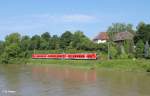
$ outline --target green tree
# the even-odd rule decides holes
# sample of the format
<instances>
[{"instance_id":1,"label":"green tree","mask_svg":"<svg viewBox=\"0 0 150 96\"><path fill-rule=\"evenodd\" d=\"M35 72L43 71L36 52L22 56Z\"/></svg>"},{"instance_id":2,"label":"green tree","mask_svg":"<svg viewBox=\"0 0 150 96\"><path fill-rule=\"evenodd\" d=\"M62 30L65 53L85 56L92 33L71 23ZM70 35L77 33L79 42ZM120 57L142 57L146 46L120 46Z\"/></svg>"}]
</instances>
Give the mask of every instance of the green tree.
<instances>
[{"instance_id":1,"label":"green tree","mask_svg":"<svg viewBox=\"0 0 150 96\"><path fill-rule=\"evenodd\" d=\"M21 41L20 45L21 51L20 56L23 58L29 58L30 56L29 50L30 46L30 37L26 35L27 36L23 36L21 39Z\"/></svg>"},{"instance_id":2,"label":"green tree","mask_svg":"<svg viewBox=\"0 0 150 96\"><path fill-rule=\"evenodd\" d=\"M30 37L28 36L23 36L21 40L20 46L23 51L29 50L30 44Z\"/></svg>"},{"instance_id":3,"label":"green tree","mask_svg":"<svg viewBox=\"0 0 150 96\"><path fill-rule=\"evenodd\" d=\"M90 39L86 37L82 38L81 37L81 41L79 45L81 46L77 46L80 48L78 49L87 50L92 50L94 48L90 45L94 44L90 41Z\"/></svg>"},{"instance_id":4,"label":"green tree","mask_svg":"<svg viewBox=\"0 0 150 96\"><path fill-rule=\"evenodd\" d=\"M110 43L109 46L109 54L112 59L117 58L118 52L117 47L115 43Z\"/></svg>"},{"instance_id":5,"label":"green tree","mask_svg":"<svg viewBox=\"0 0 150 96\"><path fill-rule=\"evenodd\" d=\"M73 36L73 40L72 41L71 46L76 49L81 49L81 47L82 39L85 38L85 34L84 36L83 32L79 31L76 31Z\"/></svg>"},{"instance_id":6,"label":"green tree","mask_svg":"<svg viewBox=\"0 0 150 96\"><path fill-rule=\"evenodd\" d=\"M46 32L41 35L40 44L40 49L45 50L50 49L50 44L51 34L50 36L49 32Z\"/></svg>"},{"instance_id":7,"label":"green tree","mask_svg":"<svg viewBox=\"0 0 150 96\"><path fill-rule=\"evenodd\" d=\"M136 57L142 58L144 55L144 42L141 40L139 40L136 44Z\"/></svg>"},{"instance_id":8,"label":"green tree","mask_svg":"<svg viewBox=\"0 0 150 96\"><path fill-rule=\"evenodd\" d=\"M49 41L47 41L43 38L41 38L40 41L40 48L38 49L45 50L49 49L50 43L49 45Z\"/></svg>"},{"instance_id":9,"label":"green tree","mask_svg":"<svg viewBox=\"0 0 150 96\"><path fill-rule=\"evenodd\" d=\"M3 63L13 63L19 60L18 58L22 58L24 56L21 55L22 53L20 45L21 43L21 35L18 33L13 33L11 34L7 36L6 35L5 42L5 48L3 53L1 57L2 64Z\"/></svg>"},{"instance_id":10,"label":"green tree","mask_svg":"<svg viewBox=\"0 0 150 96\"><path fill-rule=\"evenodd\" d=\"M148 58L149 53L149 49L150 37L150 24L147 24L143 22L140 22L137 27L137 33L134 39L135 43L136 43L141 40L143 41L144 44L145 42L144 56L146 58Z\"/></svg>"},{"instance_id":11,"label":"green tree","mask_svg":"<svg viewBox=\"0 0 150 96\"><path fill-rule=\"evenodd\" d=\"M70 45L73 49L82 50L95 50L97 48L97 44L93 43L88 37L86 37L82 31L76 31L73 35L72 41Z\"/></svg>"},{"instance_id":12,"label":"green tree","mask_svg":"<svg viewBox=\"0 0 150 96\"><path fill-rule=\"evenodd\" d=\"M136 42L141 39L142 39L144 43L149 42L150 42L150 24L146 24L143 22L139 23L139 25L137 27L137 34L135 38L135 42Z\"/></svg>"},{"instance_id":13,"label":"green tree","mask_svg":"<svg viewBox=\"0 0 150 96\"><path fill-rule=\"evenodd\" d=\"M0 41L0 55L4 52L5 46L3 41Z\"/></svg>"},{"instance_id":14,"label":"green tree","mask_svg":"<svg viewBox=\"0 0 150 96\"><path fill-rule=\"evenodd\" d=\"M49 33L50 32L46 32L42 34L41 37L42 38L48 42L50 40L51 36Z\"/></svg>"},{"instance_id":15,"label":"green tree","mask_svg":"<svg viewBox=\"0 0 150 96\"><path fill-rule=\"evenodd\" d=\"M98 48L96 49L102 52L105 53L109 52L108 51L108 43L100 43L99 45L98 43Z\"/></svg>"},{"instance_id":16,"label":"green tree","mask_svg":"<svg viewBox=\"0 0 150 96\"><path fill-rule=\"evenodd\" d=\"M50 41L50 48L54 50L56 50L60 48L60 39L57 35L53 35L53 36Z\"/></svg>"},{"instance_id":17,"label":"green tree","mask_svg":"<svg viewBox=\"0 0 150 96\"><path fill-rule=\"evenodd\" d=\"M2 63L6 63L6 64L10 63L10 64L15 62L18 60L16 59L22 56L20 56L21 50L18 44L12 44L8 46L6 46L4 53L2 55Z\"/></svg>"},{"instance_id":18,"label":"green tree","mask_svg":"<svg viewBox=\"0 0 150 96\"><path fill-rule=\"evenodd\" d=\"M108 27L107 31L111 40L113 40L114 35L119 32L134 32L132 24L118 23L113 23L112 25Z\"/></svg>"},{"instance_id":19,"label":"green tree","mask_svg":"<svg viewBox=\"0 0 150 96\"><path fill-rule=\"evenodd\" d=\"M6 35L5 42L6 47L7 46L11 44L20 44L21 39L21 35L18 33L13 33L11 34L7 36Z\"/></svg>"},{"instance_id":20,"label":"green tree","mask_svg":"<svg viewBox=\"0 0 150 96\"><path fill-rule=\"evenodd\" d=\"M32 36L32 37L30 41L30 49L32 50L36 49L40 49L40 41L41 39L39 35L36 35Z\"/></svg>"},{"instance_id":21,"label":"green tree","mask_svg":"<svg viewBox=\"0 0 150 96\"><path fill-rule=\"evenodd\" d=\"M72 41L73 34L69 31L67 31L63 33L60 38L60 47L63 49L67 49L68 46L69 48L69 46Z\"/></svg>"}]
</instances>

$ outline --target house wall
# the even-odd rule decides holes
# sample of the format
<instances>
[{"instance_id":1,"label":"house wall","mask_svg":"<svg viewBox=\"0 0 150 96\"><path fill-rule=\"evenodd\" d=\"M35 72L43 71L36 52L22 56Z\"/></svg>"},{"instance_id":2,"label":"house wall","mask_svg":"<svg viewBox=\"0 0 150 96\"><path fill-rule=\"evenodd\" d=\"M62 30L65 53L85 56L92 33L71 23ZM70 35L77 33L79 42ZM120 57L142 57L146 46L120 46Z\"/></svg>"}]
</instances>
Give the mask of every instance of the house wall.
<instances>
[{"instance_id":1,"label":"house wall","mask_svg":"<svg viewBox=\"0 0 150 96\"><path fill-rule=\"evenodd\" d=\"M96 44L97 43L99 44L102 43L106 43L108 41L104 40L97 40Z\"/></svg>"}]
</instances>

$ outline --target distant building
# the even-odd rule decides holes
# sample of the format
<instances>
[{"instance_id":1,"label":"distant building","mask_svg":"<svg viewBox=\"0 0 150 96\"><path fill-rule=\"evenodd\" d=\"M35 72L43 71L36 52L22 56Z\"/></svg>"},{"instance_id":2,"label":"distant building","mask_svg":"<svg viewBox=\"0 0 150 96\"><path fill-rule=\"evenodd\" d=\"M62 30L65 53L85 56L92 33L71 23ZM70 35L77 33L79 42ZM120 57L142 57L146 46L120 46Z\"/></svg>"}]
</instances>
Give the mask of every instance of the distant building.
<instances>
[{"instance_id":1,"label":"distant building","mask_svg":"<svg viewBox=\"0 0 150 96\"><path fill-rule=\"evenodd\" d=\"M120 33L116 33L113 38L113 40L116 44L117 42L118 47L123 55L125 52L126 49L126 52L131 53L129 52L133 52L134 48L133 50L134 45L133 38L134 38L134 34L130 32L118 32ZM127 48L123 47L126 45L129 47Z\"/></svg>"},{"instance_id":2,"label":"distant building","mask_svg":"<svg viewBox=\"0 0 150 96\"><path fill-rule=\"evenodd\" d=\"M100 43L105 43L109 40L109 36L108 36L107 32L100 32L93 40L94 42L99 44Z\"/></svg>"},{"instance_id":3,"label":"distant building","mask_svg":"<svg viewBox=\"0 0 150 96\"><path fill-rule=\"evenodd\" d=\"M119 32L118 34L117 32L113 38L113 41L117 43L122 42L126 40L133 40L134 36L135 35L130 32Z\"/></svg>"}]
</instances>

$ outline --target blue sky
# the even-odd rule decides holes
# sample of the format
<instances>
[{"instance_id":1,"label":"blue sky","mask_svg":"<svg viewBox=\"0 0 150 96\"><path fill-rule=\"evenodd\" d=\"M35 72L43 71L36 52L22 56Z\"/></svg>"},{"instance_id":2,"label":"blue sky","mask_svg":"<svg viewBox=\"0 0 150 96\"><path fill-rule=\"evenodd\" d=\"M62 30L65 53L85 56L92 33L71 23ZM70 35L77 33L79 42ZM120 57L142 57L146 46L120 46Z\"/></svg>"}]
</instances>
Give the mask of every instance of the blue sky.
<instances>
[{"instance_id":1,"label":"blue sky","mask_svg":"<svg viewBox=\"0 0 150 96\"><path fill-rule=\"evenodd\" d=\"M23 35L28 35L33 36L31 35L39 34L39 35L44 32L49 32L53 35L55 34L59 35L63 33L64 31L68 30L73 31L80 30L84 32L88 37L92 38L100 32L103 31L107 30L107 27L111 25L113 23L119 22L124 23L131 23L135 26L141 21L143 21L147 23L149 23L150 19L150 0L0 0L0 40L3 40L5 36L13 32L18 32Z\"/></svg>"}]
</instances>

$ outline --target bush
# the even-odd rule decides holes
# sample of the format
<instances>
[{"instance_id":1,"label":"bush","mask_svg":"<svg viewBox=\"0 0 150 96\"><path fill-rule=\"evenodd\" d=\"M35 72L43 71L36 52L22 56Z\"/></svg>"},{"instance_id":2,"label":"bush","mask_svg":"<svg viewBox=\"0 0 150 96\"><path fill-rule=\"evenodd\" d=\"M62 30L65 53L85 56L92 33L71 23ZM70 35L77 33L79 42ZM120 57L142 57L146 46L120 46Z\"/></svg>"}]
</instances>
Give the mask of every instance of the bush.
<instances>
[{"instance_id":1,"label":"bush","mask_svg":"<svg viewBox=\"0 0 150 96\"><path fill-rule=\"evenodd\" d=\"M141 40L139 40L136 44L136 57L138 58L142 58L144 55L144 42Z\"/></svg>"},{"instance_id":2,"label":"bush","mask_svg":"<svg viewBox=\"0 0 150 96\"><path fill-rule=\"evenodd\" d=\"M118 59L128 59L128 54L124 53L125 54L118 55Z\"/></svg>"},{"instance_id":3,"label":"bush","mask_svg":"<svg viewBox=\"0 0 150 96\"><path fill-rule=\"evenodd\" d=\"M135 58L135 55L131 53L129 53L128 56L129 59L131 59Z\"/></svg>"}]
</instances>

